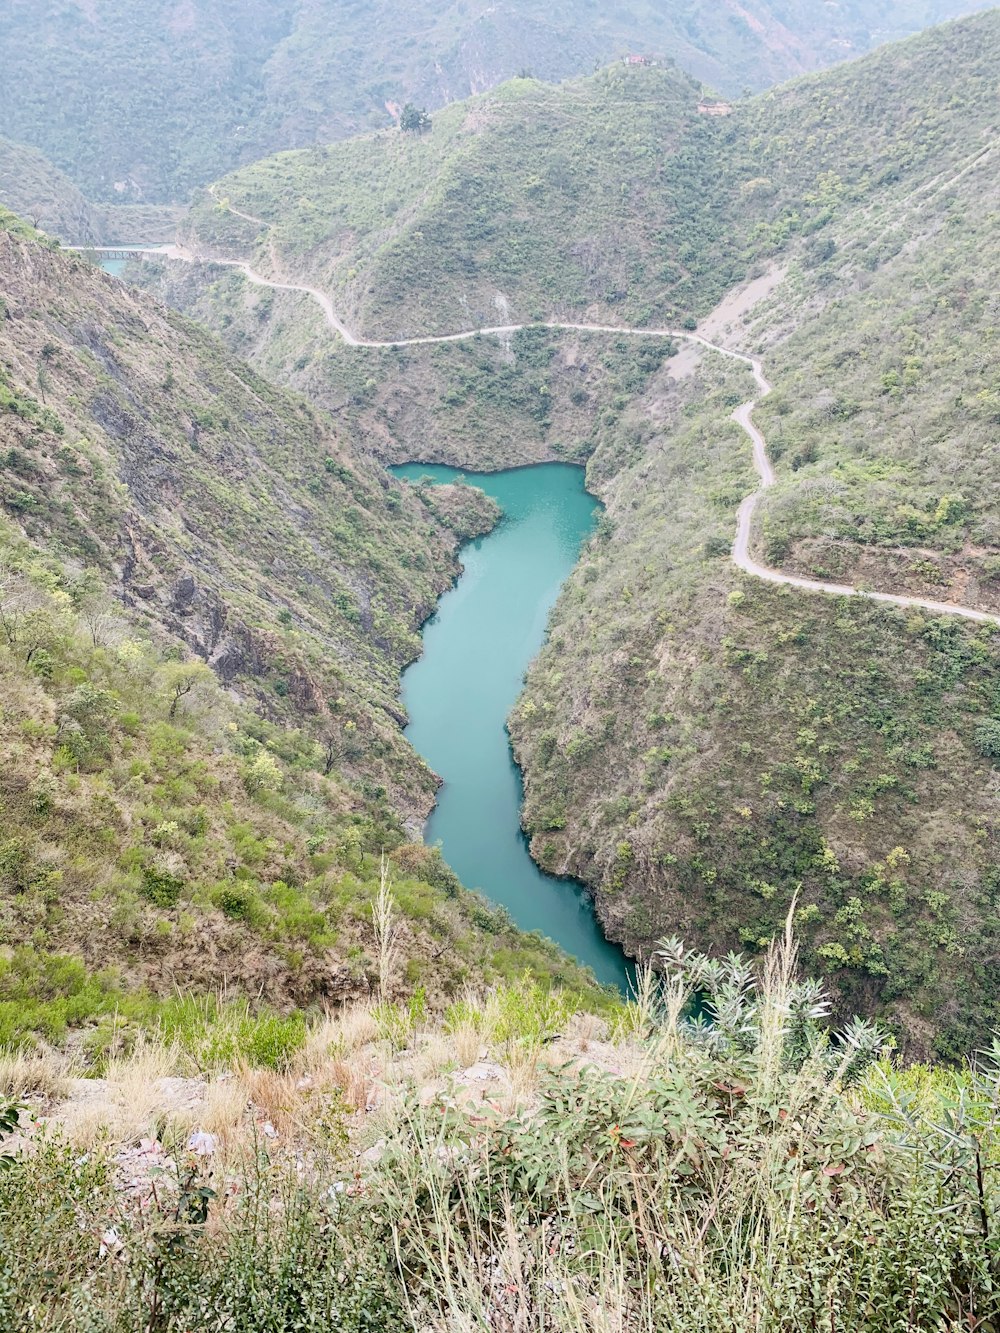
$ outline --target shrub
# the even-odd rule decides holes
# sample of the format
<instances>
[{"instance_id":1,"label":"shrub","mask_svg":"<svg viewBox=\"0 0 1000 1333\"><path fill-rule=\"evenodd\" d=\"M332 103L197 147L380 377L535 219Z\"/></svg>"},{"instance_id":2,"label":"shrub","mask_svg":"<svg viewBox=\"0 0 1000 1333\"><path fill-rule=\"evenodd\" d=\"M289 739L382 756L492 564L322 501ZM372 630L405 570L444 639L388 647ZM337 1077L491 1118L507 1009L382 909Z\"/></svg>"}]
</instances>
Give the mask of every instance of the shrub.
<instances>
[{"instance_id":1,"label":"shrub","mask_svg":"<svg viewBox=\"0 0 1000 1333\"><path fill-rule=\"evenodd\" d=\"M263 905L255 888L245 883L233 882L220 885L211 894L213 903L230 919L243 921L250 925L260 924L264 914Z\"/></svg>"},{"instance_id":2,"label":"shrub","mask_svg":"<svg viewBox=\"0 0 1000 1333\"><path fill-rule=\"evenodd\" d=\"M993 758L1000 758L1000 719L990 719L983 722L975 729L975 746L984 757Z\"/></svg>"},{"instance_id":3,"label":"shrub","mask_svg":"<svg viewBox=\"0 0 1000 1333\"><path fill-rule=\"evenodd\" d=\"M262 749L245 762L242 769L242 777L245 789L251 796L266 792L274 792L279 791L284 781L281 766L273 755Z\"/></svg>"},{"instance_id":4,"label":"shrub","mask_svg":"<svg viewBox=\"0 0 1000 1333\"><path fill-rule=\"evenodd\" d=\"M179 901L184 884L182 879L168 871L154 866L143 868L142 877L142 894L155 906L166 909L174 907Z\"/></svg>"}]
</instances>

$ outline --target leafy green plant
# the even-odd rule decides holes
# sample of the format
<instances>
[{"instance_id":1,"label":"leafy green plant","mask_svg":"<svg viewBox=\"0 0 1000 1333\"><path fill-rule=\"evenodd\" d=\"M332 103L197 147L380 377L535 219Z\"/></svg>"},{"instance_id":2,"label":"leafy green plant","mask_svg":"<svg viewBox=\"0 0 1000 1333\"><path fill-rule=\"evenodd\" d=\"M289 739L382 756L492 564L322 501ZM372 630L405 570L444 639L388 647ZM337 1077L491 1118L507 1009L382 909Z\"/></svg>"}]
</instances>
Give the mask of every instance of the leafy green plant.
<instances>
[{"instance_id":1,"label":"leafy green plant","mask_svg":"<svg viewBox=\"0 0 1000 1333\"><path fill-rule=\"evenodd\" d=\"M17 1103L0 1101L0 1172L8 1170L14 1165L15 1159L9 1154L3 1151L4 1140L18 1132L21 1112L26 1108Z\"/></svg>"}]
</instances>

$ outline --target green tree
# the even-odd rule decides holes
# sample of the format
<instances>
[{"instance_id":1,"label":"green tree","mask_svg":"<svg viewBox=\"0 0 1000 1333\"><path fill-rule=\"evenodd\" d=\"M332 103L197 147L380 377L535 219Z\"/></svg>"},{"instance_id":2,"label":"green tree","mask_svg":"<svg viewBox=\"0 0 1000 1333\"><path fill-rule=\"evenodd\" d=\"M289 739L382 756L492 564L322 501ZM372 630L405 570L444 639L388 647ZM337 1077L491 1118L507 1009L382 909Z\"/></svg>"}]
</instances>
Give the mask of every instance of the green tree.
<instances>
[{"instance_id":1,"label":"green tree","mask_svg":"<svg viewBox=\"0 0 1000 1333\"><path fill-rule=\"evenodd\" d=\"M171 720L175 719L181 699L193 693L199 686L204 685L214 678L211 669L201 660L194 660L171 665L166 672L166 690L169 703L168 715Z\"/></svg>"},{"instance_id":2,"label":"green tree","mask_svg":"<svg viewBox=\"0 0 1000 1333\"><path fill-rule=\"evenodd\" d=\"M400 128L403 132L421 134L432 129L432 120L426 110L418 108L413 103L407 103L403 108L400 118Z\"/></svg>"}]
</instances>

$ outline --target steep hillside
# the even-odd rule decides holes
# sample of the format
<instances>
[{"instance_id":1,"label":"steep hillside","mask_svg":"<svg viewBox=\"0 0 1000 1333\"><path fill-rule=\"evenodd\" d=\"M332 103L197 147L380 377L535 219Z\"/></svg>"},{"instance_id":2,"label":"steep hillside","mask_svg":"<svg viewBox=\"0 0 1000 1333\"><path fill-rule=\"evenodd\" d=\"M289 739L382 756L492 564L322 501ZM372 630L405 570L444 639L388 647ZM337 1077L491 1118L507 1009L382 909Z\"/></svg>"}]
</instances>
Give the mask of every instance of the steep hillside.
<instances>
[{"instance_id":1,"label":"steep hillside","mask_svg":"<svg viewBox=\"0 0 1000 1333\"><path fill-rule=\"evenodd\" d=\"M304 297L271 298L218 270L172 274L173 292L269 368L327 402L380 452L494 466L552 456L588 459L589 484L609 506L601 538L557 606L551 636L510 725L527 777L526 823L539 862L592 884L609 931L642 952L675 929L718 947L757 947L775 931L795 894L810 969L831 974L841 1005L891 1015L908 1050L967 1051L994 1011L997 639L991 628L771 587L738 575L729 558L738 504L755 486L746 437L728 415L754 392L749 374L689 350L661 367L658 351L609 335L530 330L506 339L388 350L338 349ZM688 233L690 311L708 312L721 281L771 265L748 315L731 295L702 328L762 356L775 391L758 409L779 478L760 508L754 542L762 560L811 575L1000 611L995 503L997 230L995 89L1000 68L1000 15L975 17L751 101L711 124L688 116L681 77L656 70L638 76L674 93L675 157L648 168L644 207L609 203L637 110L606 109L600 138L559 148L560 165L580 154L575 186L583 197L586 161L608 238L642 258L625 301L588 306L586 317L648 319L654 257L680 254L684 209L668 212L677 180L701 180L713 226ZM529 107L551 131L551 98L593 97L592 137L602 95L625 75L614 72L553 95L523 82L447 114L423 142L373 141L268 162L225 183L235 207L250 214L327 179L349 184L348 161L370 182L387 162L409 211L392 240L378 191L365 193L375 221L351 212L342 276L321 244L308 248L305 206L294 201L257 246L253 263L304 271L314 263L337 296L357 290L375 311L386 275L394 281L383 318L415 329L424 310L434 329L475 321L460 293L489 293L511 235L538 238L509 297L512 317L570 309L580 243L551 149L538 202L509 187L522 173L521 141L532 133ZM213 246L255 235L250 223L208 206L197 215ZM252 177L263 184L258 197L233 188ZM652 208L661 209L655 238L644 227ZM489 244L469 246L472 223Z\"/></svg>"},{"instance_id":2,"label":"steep hillside","mask_svg":"<svg viewBox=\"0 0 1000 1333\"><path fill-rule=\"evenodd\" d=\"M352 720L357 729L348 764L386 784L414 813L426 808L432 786L399 737L395 701L399 668L419 651L416 629L454 573L454 537L369 461L355 456L316 410L283 396L224 353L209 335L86 265L0 232L6 318L0 328L8 428L0 497L30 538L67 557L98 565L121 598L153 622L167 627L268 714L309 719L318 731Z\"/></svg>"},{"instance_id":3,"label":"steep hillside","mask_svg":"<svg viewBox=\"0 0 1000 1333\"><path fill-rule=\"evenodd\" d=\"M38 150L0 139L0 205L29 220L44 232L69 244L95 244L160 242L170 239L184 211L177 207L135 204L94 205L86 199L70 178L51 164Z\"/></svg>"},{"instance_id":4,"label":"steep hillside","mask_svg":"<svg viewBox=\"0 0 1000 1333\"><path fill-rule=\"evenodd\" d=\"M0 139L0 204L49 233L79 243L94 243L100 241L100 231L95 209L67 176L52 165L38 150Z\"/></svg>"},{"instance_id":5,"label":"steep hillside","mask_svg":"<svg viewBox=\"0 0 1000 1333\"><path fill-rule=\"evenodd\" d=\"M613 534L565 596L512 730L529 774L527 821L543 864L573 867L602 888L603 913L614 930L639 941L679 929L722 946L768 938L795 896L811 967L832 972L843 996L897 1016L910 1049L966 1050L993 1021L998 940L995 903L998 638L993 627L770 587L738 575L726 558L738 498L748 490L746 441L725 418L732 404L750 396L749 384L718 382L718 367L703 356L694 381L673 364L625 416L619 450L604 448L590 460L590 477L608 503ZM779 478L761 508L757 539L762 560L792 572L1000 612L995 450L1000 425L995 291L1000 284L996 126L981 118L983 93L971 86L954 99L971 120L964 144L941 154L942 114L927 112L916 152L925 155L925 181L907 194L873 189L864 201L837 200L824 230L789 249L787 278L729 336L762 356L776 391L757 410ZM853 105L862 92L845 69L812 85L818 166L834 170L839 162L828 108ZM805 86L768 97L767 113L803 123ZM917 106L898 59L883 71L895 101ZM1000 65L997 22L974 24L995 71ZM706 328L725 336L725 317Z\"/></svg>"},{"instance_id":6,"label":"steep hillside","mask_svg":"<svg viewBox=\"0 0 1000 1333\"><path fill-rule=\"evenodd\" d=\"M6 76L0 89L0 123L11 138L38 147L92 199L100 201L177 200L227 169L271 151L333 139L391 123L390 109L411 99L434 107L483 91L527 69L550 81L578 75L632 50L669 56L710 84L733 96L829 64L931 24L984 6L984 0L898 0L890 7L867 0L818 5L799 0L693 0L667 7L648 0L615 10L581 0L542 5L536 0L455 0L392 4L383 0L205 0L1 0L0 33Z\"/></svg>"},{"instance_id":7,"label":"steep hillside","mask_svg":"<svg viewBox=\"0 0 1000 1333\"><path fill-rule=\"evenodd\" d=\"M226 178L199 200L191 219L192 245L202 253L242 255L264 274L289 274L329 291L352 328L370 337L387 338L549 318L660 325L705 313L754 263L823 228L835 215L872 199L903 199L987 140L993 116L997 17L994 13L957 24L836 72L737 105L728 117L699 115L700 87L675 69L613 69L558 89L523 79L438 115L430 135L388 133L320 149L278 155ZM954 97L954 63L962 69L962 97Z\"/></svg>"},{"instance_id":8,"label":"steep hillside","mask_svg":"<svg viewBox=\"0 0 1000 1333\"><path fill-rule=\"evenodd\" d=\"M546 943L518 935L505 917L465 893L435 854L409 842L403 828L427 813L436 781L401 738L398 669L418 651L417 626L454 574L457 534L487 530L496 512L480 493L456 486L427 506L346 445L327 417L267 385L199 329L76 258L46 247L28 225L0 213L0 711L4 721L0 757L0 1046L42 1036L54 1042L81 1025L97 1048L135 1022L149 1026L189 1012L171 993L225 989L283 1008L370 992L378 975L382 989L448 994L487 967L502 976L530 968L587 989L583 975ZM383 855L397 922L391 938L372 923ZM301 1016L261 1028L279 1044L302 1034Z\"/></svg>"}]
</instances>

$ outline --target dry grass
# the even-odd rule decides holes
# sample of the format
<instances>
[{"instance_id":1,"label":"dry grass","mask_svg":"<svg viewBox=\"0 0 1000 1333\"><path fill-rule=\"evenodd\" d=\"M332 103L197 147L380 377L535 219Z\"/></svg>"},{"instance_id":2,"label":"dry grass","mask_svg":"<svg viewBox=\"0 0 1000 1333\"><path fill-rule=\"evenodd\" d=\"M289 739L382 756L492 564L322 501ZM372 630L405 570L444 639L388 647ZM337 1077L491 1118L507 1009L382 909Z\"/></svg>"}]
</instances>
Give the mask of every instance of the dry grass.
<instances>
[{"instance_id":1,"label":"dry grass","mask_svg":"<svg viewBox=\"0 0 1000 1333\"><path fill-rule=\"evenodd\" d=\"M172 1109L162 1081L175 1076L181 1065L181 1055L177 1047L143 1039L128 1055L116 1057L109 1062L104 1080L95 1081L90 1095L66 1103L60 1110L58 1117L70 1139L81 1146L89 1146L99 1138L108 1137L114 1142L133 1143L145 1137L156 1138L171 1117Z\"/></svg>"},{"instance_id":2,"label":"dry grass","mask_svg":"<svg viewBox=\"0 0 1000 1333\"><path fill-rule=\"evenodd\" d=\"M583 1013L560 1019L560 1039L543 1038L531 1021L530 1000L524 1014L526 1033L519 1035L522 993L515 988L463 996L456 1019L446 1028L432 1021L397 1055L382 1034L373 1003L361 1002L327 1015L310 1027L305 1043L286 1072L240 1065L226 1073L181 1079L193 1069L177 1047L150 1039L110 1061L104 1079L70 1081L71 1067L62 1055L12 1055L0 1058L0 1095L42 1097L55 1104L51 1118L75 1144L86 1148L99 1141L131 1145L146 1137L182 1143L196 1130L213 1135L220 1156L227 1161L247 1147L251 1136L269 1122L283 1144L308 1140L330 1098L369 1133L391 1133L410 1094L425 1102L449 1088L451 1075L487 1060L504 1070L498 1102L510 1110L531 1102L544 1069L577 1057L621 1070L634 1068L640 1057L631 1035L632 1020L612 1038L603 1019Z\"/></svg>"},{"instance_id":3,"label":"dry grass","mask_svg":"<svg viewBox=\"0 0 1000 1333\"><path fill-rule=\"evenodd\" d=\"M254 1069L244 1066L238 1072L237 1076L255 1110L258 1119L270 1123L279 1134L289 1136L303 1130L303 1089L298 1078L292 1075L269 1069Z\"/></svg>"},{"instance_id":4,"label":"dry grass","mask_svg":"<svg viewBox=\"0 0 1000 1333\"><path fill-rule=\"evenodd\" d=\"M469 1051L466 1045L460 1050L453 1034L445 1035L433 1031L426 1034L416 1043L414 1052L406 1059L404 1067L406 1076L411 1082L419 1084L427 1082L446 1072L474 1063L479 1051L478 1041L475 1048L476 1055L466 1061L461 1057Z\"/></svg>"},{"instance_id":5,"label":"dry grass","mask_svg":"<svg viewBox=\"0 0 1000 1333\"><path fill-rule=\"evenodd\" d=\"M379 998L384 1001L389 999L392 981L398 967L400 953L396 915L396 907L387 859L383 853L381 860L378 892L372 906L373 929L375 934L379 981Z\"/></svg>"},{"instance_id":6,"label":"dry grass","mask_svg":"<svg viewBox=\"0 0 1000 1333\"><path fill-rule=\"evenodd\" d=\"M449 1040L454 1053L454 1057L459 1067L466 1068L476 1063L482 1056L484 1049L483 1037L478 1027L470 1022L463 1022L455 1027L449 1035Z\"/></svg>"},{"instance_id":7,"label":"dry grass","mask_svg":"<svg viewBox=\"0 0 1000 1333\"><path fill-rule=\"evenodd\" d=\"M19 1102L28 1097L54 1101L66 1096L69 1080L75 1076L71 1059L64 1054L56 1052L33 1052L16 1051L0 1054L0 1096Z\"/></svg>"},{"instance_id":8,"label":"dry grass","mask_svg":"<svg viewBox=\"0 0 1000 1333\"><path fill-rule=\"evenodd\" d=\"M248 1093L244 1082L234 1075L214 1080L207 1085L204 1097L196 1116L191 1119L190 1130L198 1129L213 1135L225 1151L241 1136L245 1124L248 1105Z\"/></svg>"},{"instance_id":9,"label":"dry grass","mask_svg":"<svg viewBox=\"0 0 1000 1333\"><path fill-rule=\"evenodd\" d=\"M327 1065L332 1057L343 1058L375 1041L378 1029L369 1003L361 1002L335 1014L329 1014L309 1031L305 1044L296 1057L294 1068L301 1078L311 1076Z\"/></svg>"},{"instance_id":10,"label":"dry grass","mask_svg":"<svg viewBox=\"0 0 1000 1333\"><path fill-rule=\"evenodd\" d=\"M773 1312L811 1308L818 1273L822 1298L844 1302L839 1328L879 1329L889 1324L851 1322L873 1273L866 1238L872 1202L884 1208L889 1184L896 1195L888 1261L875 1273L883 1298L907 1312L917 1289L900 1266L906 1247L925 1246L913 1264L946 1294L929 1294L909 1327L939 1327L950 1278L931 1262L942 1222L941 1179L934 1171L907 1175L910 1150L883 1173L888 1141L872 1154L862 1137L871 1127L862 1094L841 1091L847 1068L821 1041L801 1055L794 1013L803 995L794 978L795 944L789 933L770 950L759 985L730 1025L719 1011L712 1041L682 1027L683 985L643 991L616 1034L588 1016L568 1017L546 998L519 988L462 1005L451 1032L432 1026L395 1057L363 1008L323 1022L290 1072L248 1069L181 1088L200 1097L173 1114L161 1104L177 1055L171 1048L143 1047L116 1062L75 1109L75 1140L105 1138L103 1150L144 1135L157 1124L169 1146L171 1130L203 1129L218 1139L210 1169L237 1177L239 1163L302 1164L305 1146L334 1147L334 1182L351 1177L361 1211L346 1218L341 1239L351 1254L364 1244L355 1219L374 1213L391 1223L398 1260L413 1281L406 1293L414 1326L438 1333L494 1329L515 1333L706 1333L723 1328L755 1333L774 1326ZM501 1071L488 1080L442 1077L455 1055L455 1029L475 1033ZM980 1100L967 1125L995 1162L996 1071L976 1082L969 1072L960 1087ZM958 1204L950 1243L970 1262L978 1262L968 1223L974 1192L952 1172ZM863 1232L844 1227L838 1210L850 1198L815 1169L832 1152L833 1175L846 1171L862 1203ZM684 1138L701 1116L726 1130L726 1148L700 1146L695 1160ZM936 1102L927 1088L927 1118L911 1130L921 1153L938 1141ZM485 1100L502 1112L516 1113L502 1140L482 1131ZM609 1146L611 1121L644 1126L649 1141ZM574 1063L589 1066L579 1079L566 1069L566 1102L546 1070ZM644 1009L660 1016L655 1037L637 1041L629 1032L645 1029ZM715 1093L734 1081L734 1069L746 1087L724 1107ZM468 1118L456 1134L438 1099ZM266 1119L278 1131L273 1145L255 1136ZM895 1098L895 1075L889 1070L878 1097ZM973 1280L992 1293L988 1259ZM325 1095L335 1090L354 1114L345 1116ZM951 1162L954 1133L939 1151ZM222 1238L221 1211L211 1225Z\"/></svg>"},{"instance_id":11,"label":"dry grass","mask_svg":"<svg viewBox=\"0 0 1000 1333\"><path fill-rule=\"evenodd\" d=\"M519 1045L515 1043L509 1043L505 1064L510 1081L510 1090L504 1100L511 1110L531 1097L537 1088L541 1050L536 1044Z\"/></svg>"}]
</instances>

